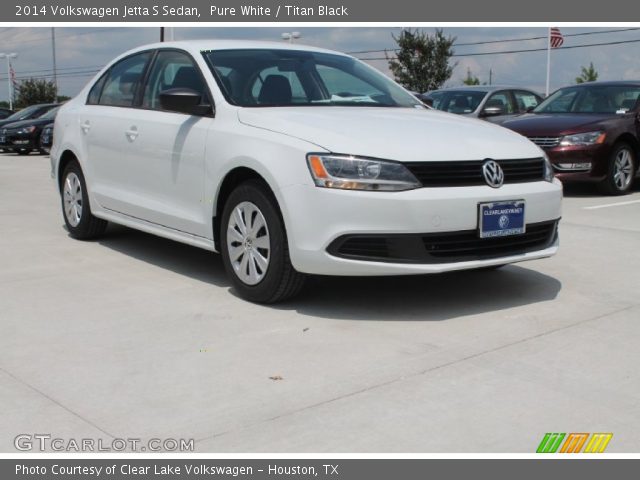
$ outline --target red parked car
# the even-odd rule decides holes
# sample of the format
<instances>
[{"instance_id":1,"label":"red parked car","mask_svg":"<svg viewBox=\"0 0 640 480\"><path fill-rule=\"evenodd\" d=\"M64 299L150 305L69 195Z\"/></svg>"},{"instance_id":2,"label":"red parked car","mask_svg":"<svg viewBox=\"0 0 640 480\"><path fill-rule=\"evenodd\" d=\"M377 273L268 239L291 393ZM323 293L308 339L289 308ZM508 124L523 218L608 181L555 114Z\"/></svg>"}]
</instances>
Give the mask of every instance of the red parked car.
<instances>
[{"instance_id":1,"label":"red parked car","mask_svg":"<svg viewBox=\"0 0 640 480\"><path fill-rule=\"evenodd\" d=\"M544 149L549 157L558 177L564 182L584 181L597 183L604 193L615 195L625 194L629 192L638 173L638 161L640 150L640 82L593 82L562 88L552 94L531 112L501 124L523 135Z\"/></svg>"}]
</instances>

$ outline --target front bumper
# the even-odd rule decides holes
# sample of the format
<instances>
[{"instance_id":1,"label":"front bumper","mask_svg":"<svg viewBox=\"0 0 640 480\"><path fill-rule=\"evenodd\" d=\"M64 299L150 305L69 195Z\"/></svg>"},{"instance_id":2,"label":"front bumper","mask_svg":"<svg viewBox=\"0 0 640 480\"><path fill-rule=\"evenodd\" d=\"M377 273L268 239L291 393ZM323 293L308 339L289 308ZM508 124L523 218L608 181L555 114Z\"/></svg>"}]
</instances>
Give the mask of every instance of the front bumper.
<instances>
[{"instance_id":1,"label":"front bumper","mask_svg":"<svg viewBox=\"0 0 640 480\"><path fill-rule=\"evenodd\" d=\"M542 181L523 184L508 184L496 190L487 186L436 188L423 188L402 192L358 192L323 188L307 185L295 185L280 189L292 263L297 270L305 273L335 275L392 275L434 273L510 263L551 256L556 253L558 246L557 237L540 250L514 254L506 251L504 255L497 254L491 258L433 263L417 263L361 260L336 256L329 253L332 242L341 237L350 235L401 234L430 234L473 230L478 228L478 204L482 202L504 201L522 199L526 202L525 221L526 225L558 220L561 214L562 184L557 180L552 183Z\"/></svg>"},{"instance_id":2,"label":"front bumper","mask_svg":"<svg viewBox=\"0 0 640 480\"><path fill-rule=\"evenodd\" d=\"M554 168L556 176L563 182L598 182L604 180L607 174L607 163L611 147L606 144L601 145L589 146L556 147L545 150ZM590 163L591 167L587 169L571 170L563 169L561 165L566 164L579 164L582 163Z\"/></svg>"},{"instance_id":3,"label":"front bumper","mask_svg":"<svg viewBox=\"0 0 640 480\"><path fill-rule=\"evenodd\" d=\"M0 135L0 140L4 137L4 141L0 141L0 146L0 148L13 151L25 149L30 150L34 150L39 148L35 138L29 135L7 134L5 135Z\"/></svg>"}]
</instances>

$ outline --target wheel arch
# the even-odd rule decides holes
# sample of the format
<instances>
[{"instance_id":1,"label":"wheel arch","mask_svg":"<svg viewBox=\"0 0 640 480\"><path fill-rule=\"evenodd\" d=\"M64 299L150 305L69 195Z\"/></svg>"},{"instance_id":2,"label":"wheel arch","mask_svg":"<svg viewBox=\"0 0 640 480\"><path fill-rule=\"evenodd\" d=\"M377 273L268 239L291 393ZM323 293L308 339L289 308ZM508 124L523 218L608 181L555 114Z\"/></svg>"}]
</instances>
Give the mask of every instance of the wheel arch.
<instances>
[{"instance_id":1,"label":"wheel arch","mask_svg":"<svg viewBox=\"0 0 640 480\"><path fill-rule=\"evenodd\" d=\"M219 252L220 240L220 234L222 213L227 200L234 189L242 183L248 180L256 180L262 183L267 189L275 203L276 208L284 222L281 204L278 199L274 189L265 177L256 170L247 166L237 166L226 173L223 179L220 183L216 194L212 216L213 239L215 247Z\"/></svg>"},{"instance_id":2,"label":"wheel arch","mask_svg":"<svg viewBox=\"0 0 640 480\"><path fill-rule=\"evenodd\" d=\"M75 160L76 162L80 163L77 155L71 149L65 149L61 154L59 158L56 175L59 192L63 191L62 190L62 184L63 180L62 175L66 167L70 162Z\"/></svg>"},{"instance_id":3,"label":"wheel arch","mask_svg":"<svg viewBox=\"0 0 640 480\"><path fill-rule=\"evenodd\" d=\"M639 168L640 162L638 161L640 156L640 142L636 136L628 132L624 132L616 138L615 142L613 142L614 145L618 143L628 143L633 149L636 156L636 170Z\"/></svg>"}]
</instances>

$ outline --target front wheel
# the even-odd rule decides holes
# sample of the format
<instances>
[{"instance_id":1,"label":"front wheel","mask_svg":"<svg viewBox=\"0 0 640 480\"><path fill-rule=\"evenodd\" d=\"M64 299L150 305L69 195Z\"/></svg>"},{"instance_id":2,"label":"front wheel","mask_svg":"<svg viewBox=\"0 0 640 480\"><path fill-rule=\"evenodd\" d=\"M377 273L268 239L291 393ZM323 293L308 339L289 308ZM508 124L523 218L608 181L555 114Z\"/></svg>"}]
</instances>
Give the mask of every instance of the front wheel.
<instances>
[{"instance_id":1,"label":"front wheel","mask_svg":"<svg viewBox=\"0 0 640 480\"><path fill-rule=\"evenodd\" d=\"M71 236L77 239L86 240L92 239L98 237L103 234L107 226L107 222L92 215L89 203L85 179L79 164L75 161L71 161L66 167L63 173L63 181L61 191L61 198L64 221Z\"/></svg>"},{"instance_id":2,"label":"front wheel","mask_svg":"<svg viewBox=\"0 0 640 480\"><path fill-rule=\"evenodd\" d=\"M608 163L607 178L601 183L601 188L604 193L611 195L624 195L630 191L636 171L636 155L634 150L628 143L617 143L614 147Z\"/></svg>"},{"instance_id":3,"label":"front wheel","mask_svg":"<svg viewBox=\"0 0 640 480\"><path fill-rule=\"evenodd\" d=\"M301 290L304 282L304 275L296 271L291 264L286 233L275 198L261 181L250 180L238 186L230 195L223 209L220 238L220 249L226 271L233 285L243 298L257 303L275 303L294 296Z\"/></svg>"}]
</instances>

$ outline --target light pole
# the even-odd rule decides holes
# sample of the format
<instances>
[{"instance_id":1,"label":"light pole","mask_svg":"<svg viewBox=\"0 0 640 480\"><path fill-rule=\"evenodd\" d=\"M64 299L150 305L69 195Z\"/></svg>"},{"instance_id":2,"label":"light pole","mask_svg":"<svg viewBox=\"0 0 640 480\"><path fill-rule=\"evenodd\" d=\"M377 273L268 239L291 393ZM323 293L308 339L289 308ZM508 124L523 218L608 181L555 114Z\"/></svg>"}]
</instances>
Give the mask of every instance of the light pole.
<instances>
[{"instance_id":1,"label":"light pole","mask_svg":"<svg viewBox=\"0 0 640 480\"><path fill-rule=\"evenodd\" d=\"M9 107L12 111L13 107L13 85L11 73L11 58L15 59L17 57L17 53L0 53L0 58L6 58L7 62L7 75L9 94Z\"/></svg>"},{"instance_id":2,"label":"light pole","mask_svg":"<svg viewBox=\"0 0 640 480\"><path fill-rule=\"evenodd\" d=\"M298 39L302 37L300 32L283 32L281 36L282 39L289 42L289 43L293 43L294 39Z\"/></svg>"}]
</instances>

